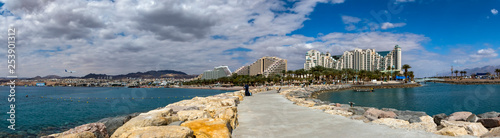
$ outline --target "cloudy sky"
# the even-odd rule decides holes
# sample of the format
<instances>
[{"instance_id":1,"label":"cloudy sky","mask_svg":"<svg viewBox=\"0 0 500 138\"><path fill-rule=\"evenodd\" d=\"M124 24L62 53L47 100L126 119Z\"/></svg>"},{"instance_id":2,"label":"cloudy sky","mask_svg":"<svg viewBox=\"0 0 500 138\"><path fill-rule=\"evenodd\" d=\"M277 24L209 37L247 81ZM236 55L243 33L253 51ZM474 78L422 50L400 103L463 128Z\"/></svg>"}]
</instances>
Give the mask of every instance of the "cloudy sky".
<instances>
[{"instance_id":1,"label":"cloudy sky","mask_svg":"<svg viewBox=\"0 0 500 138\"><path fill-rule=\"evenodd\" d=\"M418 77L431 76L441 72L447 72L451 66L460 69L500 64L498 53L500 49L500 16L498 12L500 0L459 0L304 0L179 0L175 1L169 0L0 0L0 30L7 32L7 28L12 25L17 29L17 69L19 77L29 77L51 75L70 76L81 76L91 73L117 74L141 71L169 69L183 71L189 74L199 74L216 66L227 65L232 71L263 56L276 56L288 60L289 69L303 69L305 51L312 49L339 54L346 50L357 48L373 48L379 51L390 50L397 44L402 47L404 64L410 64ZM6 44L7 37L6 33L0 33L0 43ZM0 75L7 76L7 68L0 68ZM64 69L78 71L72 74L65 73ZM6 47L0 55L6 57Z\"/></svg>"}]
</instances>

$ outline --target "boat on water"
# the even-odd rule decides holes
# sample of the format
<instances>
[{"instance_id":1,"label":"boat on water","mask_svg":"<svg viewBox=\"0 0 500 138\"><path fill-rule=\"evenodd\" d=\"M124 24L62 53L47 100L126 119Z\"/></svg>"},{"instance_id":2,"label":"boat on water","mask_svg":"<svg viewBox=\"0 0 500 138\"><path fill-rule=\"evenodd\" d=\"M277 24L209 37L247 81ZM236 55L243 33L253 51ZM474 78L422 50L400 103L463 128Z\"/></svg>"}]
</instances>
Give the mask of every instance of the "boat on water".
<instances>
[{"instance_id":1,"label":"boat on water","mask_svg":"<svg viewBox=\"0 0 500 138\"><path fill-rule=\"evenodd\" d=\"M353 91L360 92L374 92L374 89L372 88L370 89L356 89Z\"/></svg>"}]
</instances>

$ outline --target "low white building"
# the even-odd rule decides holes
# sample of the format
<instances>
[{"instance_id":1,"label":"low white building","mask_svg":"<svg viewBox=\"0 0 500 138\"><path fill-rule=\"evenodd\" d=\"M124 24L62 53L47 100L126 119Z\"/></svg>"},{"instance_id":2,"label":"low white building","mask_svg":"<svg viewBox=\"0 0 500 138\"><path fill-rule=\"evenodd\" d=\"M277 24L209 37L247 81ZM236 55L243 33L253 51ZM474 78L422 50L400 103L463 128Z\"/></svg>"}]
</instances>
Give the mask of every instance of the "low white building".
<instances>
[{"instance_id":1,"label":"low white building","mask_svg":"<svg viewBox=\"0 0 500 138\"><path fill-rule=\"evenodd\" d=\"M216 79L229 76L231 75L231 71L229 70L228 66L218 66L220 67L215 67L214 70L210 70L206 71L202 74L201 79L207 80L212 79Z\"/></svg>"}]
</instances>

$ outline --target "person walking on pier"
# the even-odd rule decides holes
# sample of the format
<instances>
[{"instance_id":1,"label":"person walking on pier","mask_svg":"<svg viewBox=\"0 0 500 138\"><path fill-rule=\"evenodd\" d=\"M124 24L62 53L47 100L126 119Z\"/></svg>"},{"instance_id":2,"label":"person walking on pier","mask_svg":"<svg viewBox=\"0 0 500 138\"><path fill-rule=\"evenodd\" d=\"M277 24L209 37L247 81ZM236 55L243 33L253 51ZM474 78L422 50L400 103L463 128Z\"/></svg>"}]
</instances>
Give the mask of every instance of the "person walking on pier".
<instances>
[{"instance_id":1,"label":"person walking on pier","mask_svg":"<svg viewBox=\"0 0 500 138\"><path fill-rule=\"evenodd\" d=\"M244 87L245 91L245 96L251 96L251 93L249 91L249 85L247 84L246 83Z\"/></svg>"}]
</instances>

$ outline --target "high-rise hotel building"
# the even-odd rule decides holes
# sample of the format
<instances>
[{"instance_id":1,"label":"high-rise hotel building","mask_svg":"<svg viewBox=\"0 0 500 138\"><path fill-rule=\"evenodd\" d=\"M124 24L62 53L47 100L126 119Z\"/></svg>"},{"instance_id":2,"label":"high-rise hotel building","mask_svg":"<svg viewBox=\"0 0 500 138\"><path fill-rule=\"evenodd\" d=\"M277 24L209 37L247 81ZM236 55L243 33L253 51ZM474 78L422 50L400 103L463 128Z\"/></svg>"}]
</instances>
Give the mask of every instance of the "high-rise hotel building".
<instances>
[{"instance_id":1,"label":"high-rise hotel building","mask_svg":"<svg viewBox=\"0 0 500 138\"><path fill-rule=\"evenodd\" d=\"M397 44L392 51L386 51L376 52L375 49L355 49L352 51L346 51L341 55L332 55L328 52L324 54L316 50L311 50L306 53L306 61L304 65L304 69L308 70L313 67L318 66L322 66L328 68L332 68L340 70L343 69L366 70L368 71L381 70L381 71L388 70L388 66L393 70L401 70L401 48Z\"/></svg>"},{"instance_id":2,"label":"high-rise hotel building","mask_svg":"<svg viewBox=\"0 0 500 138\"><path fill-rule=\"evenodd\" d=\"M239 75L251 75L249 76L261 75L268 76L274 74L281 74L282 72L287 70L287 60L275 57L264 57L260 59L250 65L241 67L234 72L235 73Z\"/></svg>"}]
</instances>

